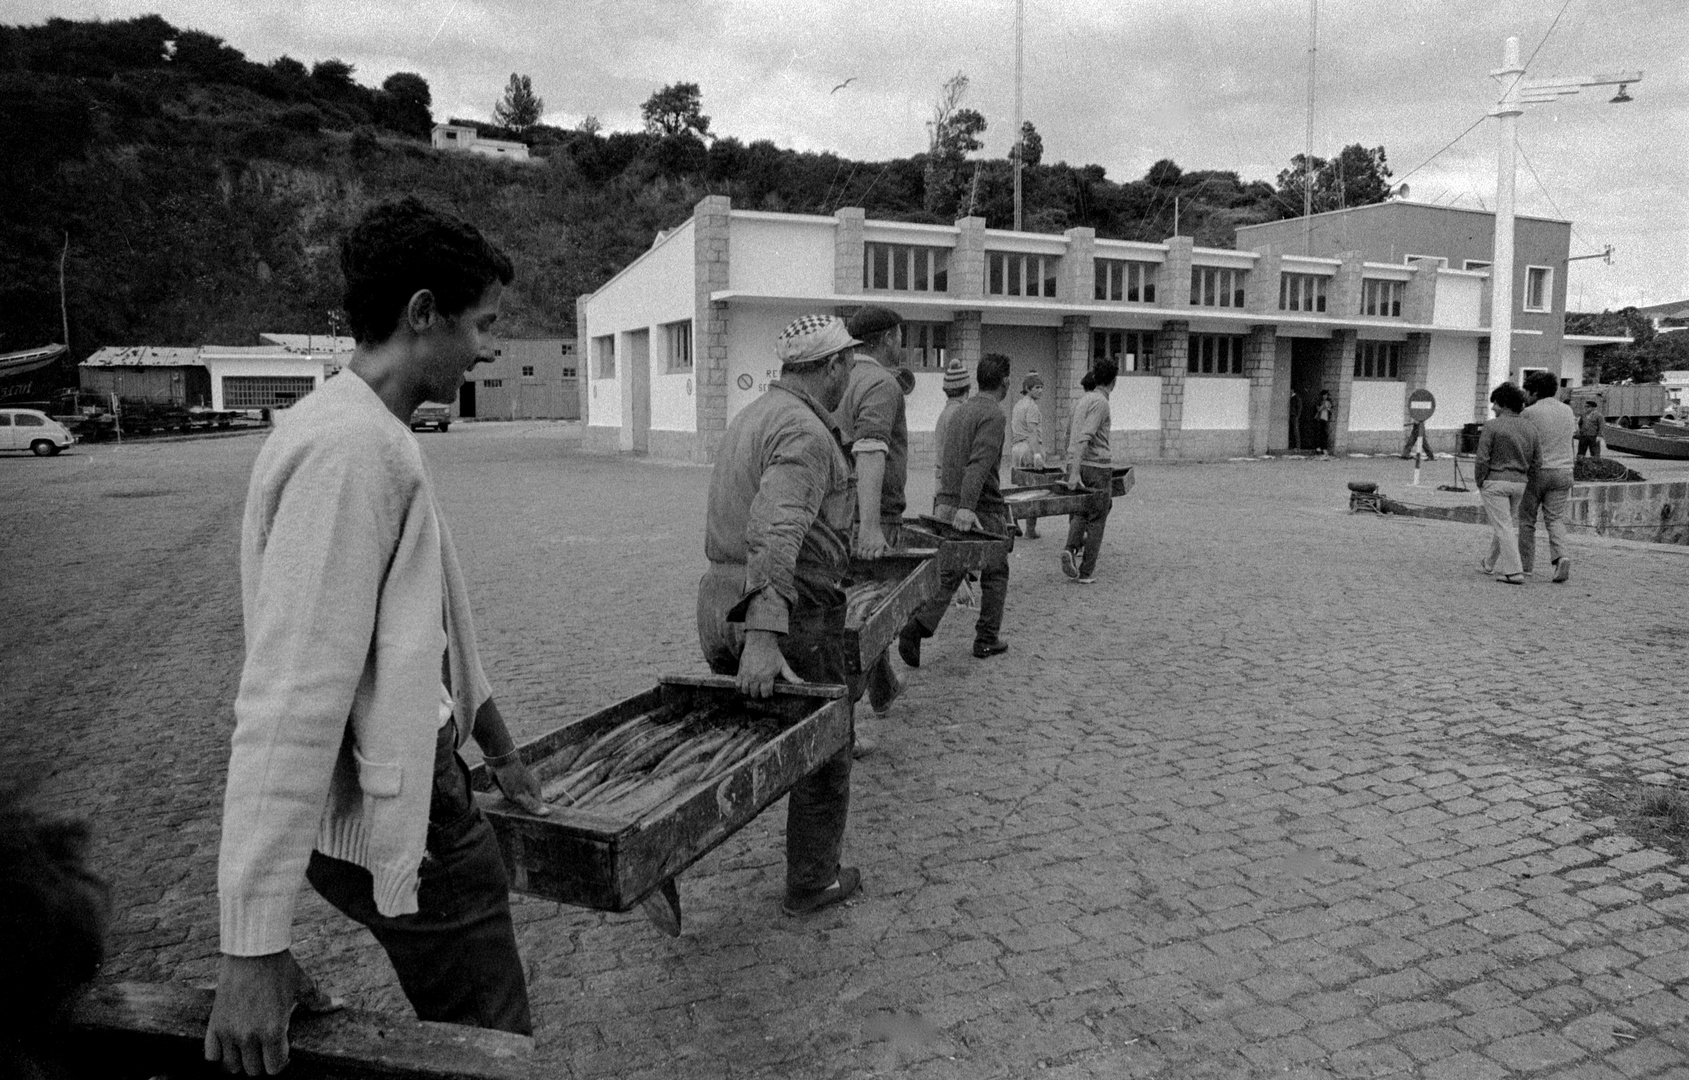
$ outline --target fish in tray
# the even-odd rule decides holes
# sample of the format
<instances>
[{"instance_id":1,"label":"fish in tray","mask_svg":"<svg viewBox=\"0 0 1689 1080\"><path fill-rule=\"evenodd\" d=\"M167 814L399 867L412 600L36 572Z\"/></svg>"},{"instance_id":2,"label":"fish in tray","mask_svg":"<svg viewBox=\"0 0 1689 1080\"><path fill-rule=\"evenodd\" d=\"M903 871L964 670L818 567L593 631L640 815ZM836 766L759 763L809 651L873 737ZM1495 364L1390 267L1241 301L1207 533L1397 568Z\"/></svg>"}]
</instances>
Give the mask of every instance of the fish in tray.
<instances>
[{"instance_id":1,"label":"fish in tray","mask_svg":"<svg viewBox=\"0 0 1689 1080\"><path fill-rule=\"evenodd\" d=\"M747 707L710 704L678 716L662 709L636 716L589 742L565 752L572 760L547 764L553 777L542 785L542 798L549 803L599 810L618 815L636 816L683 791L710 784L781 732L777 721L747 712Z\"/></svg>"},{"instance_id":2,"label":"fish in tray","mask_svg":"<svg viewBox=\"0 0 1689 1080\"><path fill-rule=\"evenodd\" d=\"M849 587L846 591L846 616L845 620L847 627L860 628L884 599L898 588L899 582L895 580L889 581L867 581Z\"/></svg>"}]
</instances>

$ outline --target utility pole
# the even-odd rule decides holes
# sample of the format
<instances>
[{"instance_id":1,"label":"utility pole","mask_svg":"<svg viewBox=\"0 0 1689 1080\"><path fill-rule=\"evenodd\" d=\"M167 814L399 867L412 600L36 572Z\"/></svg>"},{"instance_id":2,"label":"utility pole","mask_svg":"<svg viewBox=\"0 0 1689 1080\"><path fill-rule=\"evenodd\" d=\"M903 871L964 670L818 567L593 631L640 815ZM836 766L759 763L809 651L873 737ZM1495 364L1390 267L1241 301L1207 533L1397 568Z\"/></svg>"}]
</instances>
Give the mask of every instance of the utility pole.
<instances>
[{"instance_id":1,"label":"utility pole","mask_svg":"<svg viewBox=\"0 0 1689 1080\"><path fill-rule=\"evenodd\" d=\"M1492 288L1490 350L1486 385L1492 388L1510 379L1512 370L1513 291L1515 274L1514 243L1514 210L1517 120L1525 105L1555 101L1590 86L1619 85L1613 104L1630 101L1624 86L1642 81L1643 73L1639 70L1589 75L1562 76L1524 80L1525 69L1519 63L1519 38L1509 36L1504 45L1503 66L1489 73L1501 86L1501 96L1488 114L1497 118L1497 192L1491 276Z\"/></svg>"},{"instance_id":2,"label":"utility pole","mask_svg":"<svg viewBox=\"0 0 1689 1080\"><path fill-rule=\"evenodd\" d=\"M70 339L68 323L68 310L66 298L66 261L68 256L69 240L68 229L64 235L64 241L59 268L60 273L61 312L63 339L63 343L68 357L70 350Z\"/></svg>"},{"instance_id":3,"label":"utility pole","mask_svg":"<svg viewBox=\"0 0 1689 1080\"><path fill-rule=\"evenodd\" d=\"M1307 106L1304 165L1304 256L1311 256L1311 219L1313 199L1313 146L1317 45L1317 0L1310 0Z\"/></svg>"},{"instance_id":4,"label":"utility pole","mask_svg":"<svg viewBox=\"0 0 1689 1080\"><path fill-rule=\"evenodd\" d=\"M1024 0L1016 0L1015 45L1015 90L1013 124L1014 128L1013 195L1013 231L1021 231L1023 224L1023 200L1022 173L1024 152L1023 107L1023 58Z\"/></svg>"}]
</instances>

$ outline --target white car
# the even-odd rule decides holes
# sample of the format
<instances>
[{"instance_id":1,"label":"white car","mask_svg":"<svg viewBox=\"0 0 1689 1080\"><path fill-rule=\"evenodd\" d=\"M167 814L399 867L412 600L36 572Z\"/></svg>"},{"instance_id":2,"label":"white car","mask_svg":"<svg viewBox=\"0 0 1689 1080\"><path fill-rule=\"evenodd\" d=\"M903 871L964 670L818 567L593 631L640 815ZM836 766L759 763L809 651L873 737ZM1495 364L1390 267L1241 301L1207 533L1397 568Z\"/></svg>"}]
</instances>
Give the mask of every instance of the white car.
<instances>
[{"instance_id":1,"label":"white car","mask_svg":"<svg viewBox=\"0 0 1689 1080\"><path fill-rule=\"evenodd\" d=\"M56 455L76 442L76 437L64 426L44 413L34 409L0 408L0 450L30 451L39 456Z\"/></svg>"}]
</instances>

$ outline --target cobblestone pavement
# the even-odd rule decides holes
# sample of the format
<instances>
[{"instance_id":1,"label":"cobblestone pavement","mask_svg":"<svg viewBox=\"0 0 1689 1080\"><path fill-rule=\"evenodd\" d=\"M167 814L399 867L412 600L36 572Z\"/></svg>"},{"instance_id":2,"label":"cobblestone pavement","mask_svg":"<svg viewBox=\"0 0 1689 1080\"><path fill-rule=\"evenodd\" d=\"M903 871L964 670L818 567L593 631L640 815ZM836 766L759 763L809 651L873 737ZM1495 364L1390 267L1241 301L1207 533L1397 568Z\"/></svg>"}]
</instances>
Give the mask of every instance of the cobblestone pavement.
<instances>
[{"instance_id":1,"label":"cobblestone pavement","mask_svg":"<svg viewBox=\"0 0 1689 1080\"><path fill-rule=\"evenodd\" d=\"M858 763L847 858L865 872L861 900L801 921L780 915L782 813L765 814L682 877L687 933L662 938L636 914L611 916L522 898L516 906L548 1077L776 1077L1689 1076L1689 870L1682 841L1637 826L1637 792L1689 770L1682 702L1689 553L1579 537L1571 584L1503 588L1474 572L1486 533L1471 526L1346 514L1344 479L1406 483L1404 462L1362 459L1148 467L1112 515L1097 585L1071 586L1056 567L1060 521L1015 553L1004 657L974 661L966 615L953 610L896 710L881 753ZM231 702L241 655L235 554L240 506L259 436L82 449L58 458L0 460L0 658L9 761L40 779L43 804L94 819L98 860L119 890L111 976L206 983L214 973L215 852ZM466 425L422 437L470 577L491 677L523 736L649 687L662 672L698 671L691 618L706 470L582 455L552 426ZM406 1011L380 952L306 890L297 953L338 992L367 1007Z\"/></svg>"}]
</instances>

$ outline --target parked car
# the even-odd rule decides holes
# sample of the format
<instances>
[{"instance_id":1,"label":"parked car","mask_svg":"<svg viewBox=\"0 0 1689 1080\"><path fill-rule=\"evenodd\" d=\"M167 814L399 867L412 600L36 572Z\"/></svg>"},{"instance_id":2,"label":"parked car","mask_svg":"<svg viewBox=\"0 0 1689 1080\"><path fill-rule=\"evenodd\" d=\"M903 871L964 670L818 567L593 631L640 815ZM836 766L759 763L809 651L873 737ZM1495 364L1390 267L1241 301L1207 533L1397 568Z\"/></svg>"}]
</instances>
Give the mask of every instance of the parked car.
<instances>
[{"instance_id":1,"label":"parked car","mask_svg":"<svg viewBox=\"0 0 1689 1080\"><path fill-rule=\"evenodd\" d=\"M414 432L426 427L433 427L442 433L447 431L451 420L450 407L442 404L425 402L414 411L410 420L410 427Z\"/></svg>"},{"instance_id":2,"label":"parked car","mask_svg":"<svg viewBox=\"0 0 1689 1080\"><path fill-rule=\"evenodd\" d=\"M55 455L77 442L76 438L65 426L39 410L20 408L0 408L0 450L28 450L39 456Z\"/></svg>"}]
</instances>

